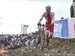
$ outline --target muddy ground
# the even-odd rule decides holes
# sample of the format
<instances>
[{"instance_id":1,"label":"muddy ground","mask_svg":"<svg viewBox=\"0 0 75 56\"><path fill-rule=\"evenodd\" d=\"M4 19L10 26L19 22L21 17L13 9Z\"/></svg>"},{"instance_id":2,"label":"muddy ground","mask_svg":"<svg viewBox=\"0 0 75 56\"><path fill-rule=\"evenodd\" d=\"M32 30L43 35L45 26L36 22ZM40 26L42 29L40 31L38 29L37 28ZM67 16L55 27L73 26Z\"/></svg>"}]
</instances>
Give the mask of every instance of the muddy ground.
<instances>
[{"instance_id":1,"label":"muddy ground","mask_svg":"<svg viewBox=\"0 0 75 56\"><path fill-rule=\"evenodd\" d=\"M28 48L28 46L23 46L20 48L15 49L10 51L10 52L2 54L0 54L0 56L75 56L75 39L68 40L66 39L56 39L58 38L52 40L51 38L49 48L44 48L44 50L40 50L39 48L34 49L36 48Z\"/></svg>"}]
</instances>

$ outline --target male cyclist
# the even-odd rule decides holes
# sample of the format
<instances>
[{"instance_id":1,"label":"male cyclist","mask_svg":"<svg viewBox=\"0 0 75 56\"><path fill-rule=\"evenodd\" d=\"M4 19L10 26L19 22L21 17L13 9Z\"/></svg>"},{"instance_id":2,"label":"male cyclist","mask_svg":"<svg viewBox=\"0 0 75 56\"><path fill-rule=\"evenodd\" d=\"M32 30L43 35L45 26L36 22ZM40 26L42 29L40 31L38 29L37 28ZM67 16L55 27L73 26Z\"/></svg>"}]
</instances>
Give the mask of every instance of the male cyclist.
<instances>
[{"instance_id":1,"label":"male cyclist","mask_svg":"<svg viewBox=\"0 0 75 56\"><path fill-rule=\"evenodd\" d=\"M38 23L39 25L42 20L44 16L46 20L45 27L45 34L46 46L50 45L49 44L49 37L48 36L50 31L50 38L53 38L54 28L54 14L55 13L51 12L51 6L46 6L45 10L46 8L46 12L44 12L44 13L39 21L39 23Z\"/></svg>"}]
</instances>

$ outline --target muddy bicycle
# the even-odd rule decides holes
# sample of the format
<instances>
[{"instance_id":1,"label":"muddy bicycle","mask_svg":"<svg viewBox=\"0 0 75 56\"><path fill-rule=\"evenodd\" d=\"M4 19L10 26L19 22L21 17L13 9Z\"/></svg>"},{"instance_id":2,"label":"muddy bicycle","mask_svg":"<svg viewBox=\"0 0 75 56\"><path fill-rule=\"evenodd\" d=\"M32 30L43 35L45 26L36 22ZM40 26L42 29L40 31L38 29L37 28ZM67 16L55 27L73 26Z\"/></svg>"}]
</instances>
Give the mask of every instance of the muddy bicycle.
<instances>
[{"instance_id":1,"label":"muddy bicycle","mask_svg":"<svg viewBox=\"0 0 75 56\"><path fill-rule=\"evenodd\" d=\"M46 39L45 36L45 32L44 27L45 25L40 23L39 25L38 23L38 36L39 34L38 40L39 40L37 45L36 46L40 44L40 49L42 50L45 46L46 48L48 41L49 43L49 38Z\"/></svg>"}]
</instances>

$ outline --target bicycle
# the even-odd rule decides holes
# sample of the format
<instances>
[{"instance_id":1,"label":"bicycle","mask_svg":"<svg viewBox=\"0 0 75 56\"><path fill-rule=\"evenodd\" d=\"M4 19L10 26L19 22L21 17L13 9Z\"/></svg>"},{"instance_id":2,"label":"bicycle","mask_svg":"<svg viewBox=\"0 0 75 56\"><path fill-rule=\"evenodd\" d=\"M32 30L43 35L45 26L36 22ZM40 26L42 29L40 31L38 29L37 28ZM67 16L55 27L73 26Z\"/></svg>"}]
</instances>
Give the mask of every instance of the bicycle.
<instances>
[{"instance_id":1,"label":"bicycle","mask_svg":"<svg viewBox=\"0 0 75 56\"><path fill-rule=\"evenodd\" d=\"M45 40L44 28L44 24L40 24L42 23L38 24L38 30L36 34L38 39L38 43L37 41L36 46L37 48L39 44L40 46L40 48L43 49Z\"/></svg>"},{"instance_id":2,"label":"bicycle","mask_svg":"<svg viewBox=\"0 0 75 56\"><path fill-rule=\"evenodd\" d=\"M40 24L42 23L38 24L38 29L39 29L38 33L39 31L40 42L41 50L44 48L49 48L49 42L50 38L49 37L49 32L46 38L45 36L45 32L44 27L45 29L44 24Z\"/></svg>"}]
</instances>

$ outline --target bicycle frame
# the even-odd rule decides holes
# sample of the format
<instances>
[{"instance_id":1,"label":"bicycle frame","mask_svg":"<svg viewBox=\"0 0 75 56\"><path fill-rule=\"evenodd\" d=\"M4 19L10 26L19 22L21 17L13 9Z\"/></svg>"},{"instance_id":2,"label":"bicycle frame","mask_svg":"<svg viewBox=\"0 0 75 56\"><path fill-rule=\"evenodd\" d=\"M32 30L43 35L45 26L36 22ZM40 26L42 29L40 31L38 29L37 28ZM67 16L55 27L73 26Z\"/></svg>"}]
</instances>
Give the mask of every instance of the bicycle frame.
<instances>
[{"instance_id":1,"label":"bicycle frame","mask_svg":"<svg viewBox=\"0 0 75 56\"><path fill-rule=\"evenodd\" d=\"M39 24L38 27L39 31L38 29L39 39L40 41L39 42L37 45L37 47L39 43L41 45L40 46L42 49L44 45L44 38L45 40L44 35L44 24Z\"/></svg>"}]
</instances>

